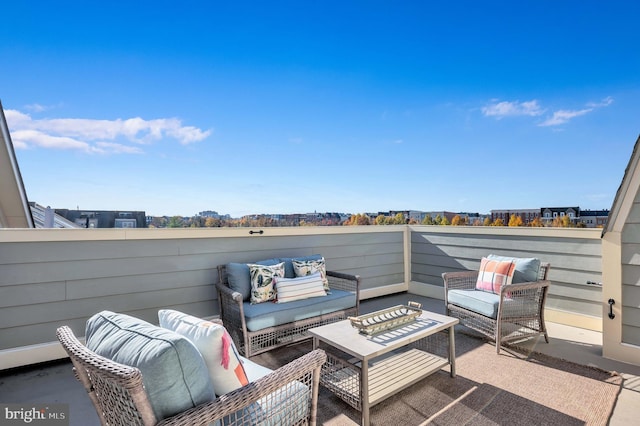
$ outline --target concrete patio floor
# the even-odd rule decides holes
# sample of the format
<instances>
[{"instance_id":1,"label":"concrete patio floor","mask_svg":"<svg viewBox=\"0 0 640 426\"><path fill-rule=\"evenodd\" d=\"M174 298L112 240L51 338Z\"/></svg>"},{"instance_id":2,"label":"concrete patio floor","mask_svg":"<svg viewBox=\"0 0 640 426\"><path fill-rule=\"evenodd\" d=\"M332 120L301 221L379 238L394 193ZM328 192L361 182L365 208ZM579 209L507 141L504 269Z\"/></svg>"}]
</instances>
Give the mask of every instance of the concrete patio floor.
<instances>
[{"instance_id":1,"label":"concrete patio floor","mask_svg":"<svg viewBox=\"0 0 640 426\"><path fill-rule=\"evenodd\" d=\"M631 365L610 360L602 357L602 338L601 333L547 322L550 339L550 344L545 343L543 338L531 339L521 344L536 351L555 357L621 374L624 382L609 424L613 426L623 426L636 424L640 415L640 366ZM64 360L8 370L0 372L0 403L26 403L33 402L69 404L70 414L69 425L74 426L86 426L99 425L98 418L86 394L71 372L71 363ZM361 312L365 313L399 304L406 304L409 300L422 303L424 309L440 313L445 311L443 301L405 293L400 293L389 296L361 301Z\"/></svg>"}]
</instances>

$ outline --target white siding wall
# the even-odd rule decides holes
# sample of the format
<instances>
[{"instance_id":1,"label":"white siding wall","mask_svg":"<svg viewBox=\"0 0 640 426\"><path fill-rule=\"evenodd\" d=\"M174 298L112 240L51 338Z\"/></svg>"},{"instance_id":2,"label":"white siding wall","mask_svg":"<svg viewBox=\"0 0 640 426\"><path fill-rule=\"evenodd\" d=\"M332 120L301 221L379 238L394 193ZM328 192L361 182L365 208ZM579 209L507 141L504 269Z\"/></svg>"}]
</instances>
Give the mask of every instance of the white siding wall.
<instances>
[{"instance_id":1,"label":"white siding wall","mask_svg":"<svg viewBox=\"0 0 640 426\"><path fill-rule=\"evenodd\" d=\"M622 233L622 254L621 256L622 268L622 342L638 346L640 346L640 193L637 194L630 212L625 222Z\"/></svg>"}]
</instances>

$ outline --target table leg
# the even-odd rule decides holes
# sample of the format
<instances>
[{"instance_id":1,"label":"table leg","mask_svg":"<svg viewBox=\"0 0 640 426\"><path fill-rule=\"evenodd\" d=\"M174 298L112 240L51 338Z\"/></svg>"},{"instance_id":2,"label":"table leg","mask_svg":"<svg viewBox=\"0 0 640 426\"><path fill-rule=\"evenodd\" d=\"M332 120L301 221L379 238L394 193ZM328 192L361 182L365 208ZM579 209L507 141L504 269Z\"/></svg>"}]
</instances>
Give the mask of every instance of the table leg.
<instances>
[{"instance_id":1,"label":"table leg","mask_svg":"<svg viewBox=\"0 0 640 426\"><path fill-rule=\"evenodd\" d=\"M449 329L449 357L450 371L450 375L452 378L456 377L455 364L455 345L454 326L452 325Z\"/></svg>"},{"instance_id":2,"label":"table leg","mask_svg":"<svg viewBox=\"0 0 640 426\"><path fill-rule=\"evenodd\" d=\"M362 426L369 426L370 422L369 414L370 408L369 404L368 373L368 359L364 358L361 362L361 377L360 390L362 413L361 411Z\"/></svg>"}]
</instances>

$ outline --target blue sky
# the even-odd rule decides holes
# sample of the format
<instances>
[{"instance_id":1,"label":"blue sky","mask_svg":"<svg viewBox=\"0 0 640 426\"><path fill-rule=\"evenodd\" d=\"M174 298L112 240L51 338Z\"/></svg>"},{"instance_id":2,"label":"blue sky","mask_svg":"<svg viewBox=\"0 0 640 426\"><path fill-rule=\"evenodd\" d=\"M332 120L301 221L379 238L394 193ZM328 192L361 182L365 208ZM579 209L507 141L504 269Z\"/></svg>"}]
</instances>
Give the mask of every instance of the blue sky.
<instances>
[{"instance_id":1,"label":"blue sky","mask_svg":"<svg viewBox=\"0 0 640 426\"><path fill-rule=\"evenodd\" d=\"M488 213L492 209L578 206L584 209L610 208L640 130L640 34L637 29L640 7L633 1L418 1L228 2L187 0L179 3L163 1L108 2L36 1L3 3L0 31L0 95L29 200L57 208L143 210L152 215L192 215L207 209L237 217L249 213L372 212L405 209Z\"/></svg>"}]
</instances>

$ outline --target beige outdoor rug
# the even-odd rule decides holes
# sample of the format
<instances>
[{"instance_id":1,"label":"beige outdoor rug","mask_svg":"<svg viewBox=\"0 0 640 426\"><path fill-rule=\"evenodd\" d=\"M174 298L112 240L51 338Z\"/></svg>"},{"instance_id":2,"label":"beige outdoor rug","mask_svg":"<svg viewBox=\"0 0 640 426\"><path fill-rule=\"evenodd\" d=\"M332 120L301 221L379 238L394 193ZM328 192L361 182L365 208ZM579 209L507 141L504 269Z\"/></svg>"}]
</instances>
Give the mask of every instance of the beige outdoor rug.
<instances>
[{"instance_id":1,"label":"beige outdoor rug","mask_svg":"<svg viewBox=\"0 0 640 426\"><path fill-rule=\"evenodd\" d=\"M498 356L494 346L480 339L461 333L456 333L456 378L450 378L448 371L441 371L419 382L373 407L370 412L372 425L513 425L606 425L613 410L623 379L617 374L579 365L537 353L528 354L504 348ZM360 425L360 414L321 386L319 396L318 425ZM252 360L274 369L310 350L311 342L305 342L256 356Z\"/></svg>"}]
</instances>

